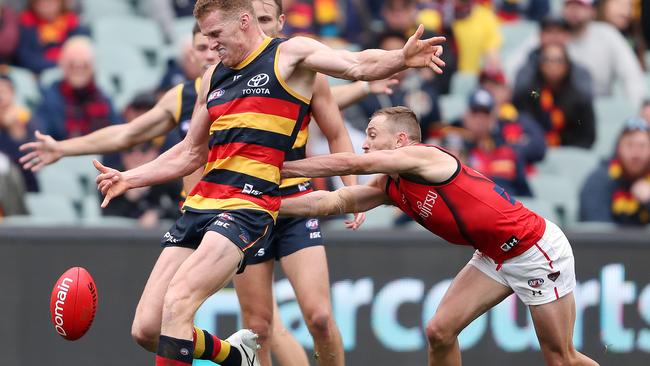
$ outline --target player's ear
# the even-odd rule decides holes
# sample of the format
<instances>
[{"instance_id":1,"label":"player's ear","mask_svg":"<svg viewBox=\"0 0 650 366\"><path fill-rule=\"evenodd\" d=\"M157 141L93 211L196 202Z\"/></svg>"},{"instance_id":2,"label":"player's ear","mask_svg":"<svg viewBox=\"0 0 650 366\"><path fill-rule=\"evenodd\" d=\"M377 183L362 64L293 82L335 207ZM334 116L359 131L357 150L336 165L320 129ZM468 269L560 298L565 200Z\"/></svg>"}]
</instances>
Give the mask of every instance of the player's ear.
<instances>
[{"instance_id":1,"label":"player's ear","mask_svg":"<svg viewBox=\"0 0 650 366\"><path fill-rule=\"evenodd\" d=\"M240 24L240 28L241 30L245 30L250 26L251 20L251 15L248 13L245 12L240 15L240 20L239 18Z\"/></svg>"},{"instance_id":2,"label":"player's ear","mask_svg":"<svg viewBox=\"0 0 650 366\"><path fill-rule=\"evenodd\" d=\"M281 33L283 29L284 24L286 20L286 18L285 14L281 14L278 18L278 33Z\"/></svg>"},{"instance_id":3,"label":"player's ear","mask_svg":"<svg viewBox=\"0 0 650 366\"><path fill-rule=\"evenodd\" d=\"M399 132L397 135L396 147L398 148L400 147L407 146L408 144L408 135L404 132Z\"/></svg>"}]
</instances>

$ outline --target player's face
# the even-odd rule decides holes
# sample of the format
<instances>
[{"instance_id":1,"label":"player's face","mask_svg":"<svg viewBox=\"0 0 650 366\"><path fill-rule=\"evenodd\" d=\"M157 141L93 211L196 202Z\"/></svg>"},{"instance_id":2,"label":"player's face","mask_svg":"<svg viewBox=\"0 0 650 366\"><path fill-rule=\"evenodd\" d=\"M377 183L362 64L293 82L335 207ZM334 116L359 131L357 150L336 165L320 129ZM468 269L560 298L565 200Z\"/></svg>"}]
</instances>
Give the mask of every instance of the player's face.
<instances>
[{"instance_id":1,"label":"player's face","mask_svg":"<svg viewBox=\"0 0 650 366\"><path fill-rule=\"evenodd\" d=\"M203 34L208 38L208 46L210 50L216 51L219 58L223 64L229 67L233 67L243 61L250 52L251 45L247 42L244 32L247 28L251 26L251 15L247 13L241 13L238 17L230 16L225 16L223 12L216 10L198 20L199 25Z\"/></svg>"},{"instance_id":2,"label":"player's face","mask_svg":"<svg viewBox=\"0 0 650 366\"><path fill-rule=\"evenodd\" d=\"M278 37L282 30L285 18L284 14L278 15L278 8L274 1L270 0L254 0L252 3L258 23L265 34L271 37Z\"/></svg>"},{"instance_id":3,"label":"player's face","mask_svg":"<svg viewBox=\"0 0 650 366\"><path fill-rule=\"evenodd\" d=\"M398 136L389 128L387 121L387 117L382 114L371 119L366 130L366 138L362 146L364 153L381 150L391 150L396 148L399 140Z\"/></svg>"},{"instance_id":4,"label":"player's face","mask_svg":"<svg viewBox=\"0 0 650 366\"><path fill-rule=\"evenodd\" d=\"M623 135L619 143L617 154L626 175L630 177L636 178L648 173L650 169L650 134L646 131L639 130Z\"/></svg>"},{"instance_id":5,"label":"player's face","mask_svg":"<svg viewBox=\"0 0 650 366\"><path fill-rule=\"evenodd\" d=\"M204 71L206 69L211 65L215 64L219 62L219 58L216 50L210 49L208 39L207 37L200 33L196 33L193 38L193 47L192 52L194 61L200 69Z\"/></svg>"}]
</instances>

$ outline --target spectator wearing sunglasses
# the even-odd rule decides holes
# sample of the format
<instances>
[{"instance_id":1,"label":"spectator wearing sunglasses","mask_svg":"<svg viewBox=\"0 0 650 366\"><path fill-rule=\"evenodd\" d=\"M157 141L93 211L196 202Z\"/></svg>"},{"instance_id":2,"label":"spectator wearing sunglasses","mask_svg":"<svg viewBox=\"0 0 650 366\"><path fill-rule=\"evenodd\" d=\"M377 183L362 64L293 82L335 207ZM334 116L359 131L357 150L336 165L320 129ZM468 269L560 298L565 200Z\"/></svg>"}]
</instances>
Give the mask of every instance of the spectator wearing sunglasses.
<instances>
[{"instance_id":1,"label":"spectator wearing sunglasses","mask_svg":"<svg viewBox=\"0 0 650 366\"><path fill-rule=\"evenodd\" d=\"M573 75L575 67L568 55L566 48L559 44L549 44L541 47L536 72L527 82L518 81L513 100L516 107L520 111L529 113L540 125L545 132L546 143L548 147L563 146L572 146L586 148L590 148L595 140L595 118L591 95L578 85Z\"/></svg>"},{"instance_id":2,"label":"spectator wearing sunglasses","mask_svg":"<svg viewBox=\"0 0 650 366\"><path fill-rule=\"evenodd\" d=\"M588 177L580 195L580 221L605 222L626 226L646 226L650 221L650 129L647 121L639 117L635 117L627 120L618 138L614 157L600 166Z\"/></svg>"}]
</instances>

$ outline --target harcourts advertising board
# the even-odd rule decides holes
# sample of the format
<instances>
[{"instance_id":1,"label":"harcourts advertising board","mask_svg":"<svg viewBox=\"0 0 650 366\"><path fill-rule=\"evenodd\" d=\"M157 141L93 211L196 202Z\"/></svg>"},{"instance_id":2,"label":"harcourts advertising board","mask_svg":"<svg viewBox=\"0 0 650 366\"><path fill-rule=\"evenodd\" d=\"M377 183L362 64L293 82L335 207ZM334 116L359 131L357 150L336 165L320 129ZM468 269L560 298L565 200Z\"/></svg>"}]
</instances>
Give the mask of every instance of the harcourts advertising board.
<instances>
[{"instance_id":1,"label":"harcourts advertising board","mask_svg":"<svg viewBox=\"0 0 650 366\"><path fill-rule=\"evenodd\" d=\"M332 283L331 292L334 315L340 330L349 364L372 365L426 365L426 341L423 330L427 320L431 318L454 276L471 257L472 251L468 248L432 243L426 245L402 242L377 245L331 245L328 250ZM573 340L576 347L604 365L650 365L650 239L647 248L620 248L613 242L611 246L583 247L574 240L578 284L576 290L576 321ZM542 365L543 361L531 319L526 307L513 295L473 322L462 332L459 339L465 364L496 365L510 364ZM209 299L197 314L197 323L220 334L229 334L240 320L237 298L233 290L227 290ZM284 324L307 349L313 346L289 281L281 278L274 284Z\"/></svg>"}]
</instances>

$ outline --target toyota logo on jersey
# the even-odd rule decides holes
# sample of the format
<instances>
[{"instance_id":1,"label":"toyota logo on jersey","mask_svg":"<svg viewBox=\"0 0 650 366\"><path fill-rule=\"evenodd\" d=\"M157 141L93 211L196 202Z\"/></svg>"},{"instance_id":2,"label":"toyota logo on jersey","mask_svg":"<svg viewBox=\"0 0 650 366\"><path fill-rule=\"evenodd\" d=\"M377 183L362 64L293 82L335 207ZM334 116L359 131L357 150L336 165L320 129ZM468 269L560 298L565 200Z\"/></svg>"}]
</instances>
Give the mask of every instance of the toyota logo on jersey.
<instances>
[{"instance_id":1,"label":"toyota logo on jersey","mask_svg":"<svg viewBox=\"0 0 650 366\"><path fill-rule=\"evenodd\" d=\"M252 87L261 87L265 85L269 82L269 77L267 74L263 73L264 74L259 74L253 77L247 82L247 86Z\"/></svg>"}]
</instances>

